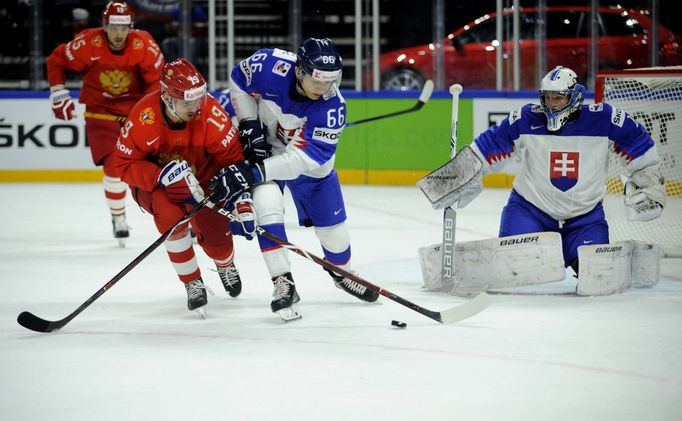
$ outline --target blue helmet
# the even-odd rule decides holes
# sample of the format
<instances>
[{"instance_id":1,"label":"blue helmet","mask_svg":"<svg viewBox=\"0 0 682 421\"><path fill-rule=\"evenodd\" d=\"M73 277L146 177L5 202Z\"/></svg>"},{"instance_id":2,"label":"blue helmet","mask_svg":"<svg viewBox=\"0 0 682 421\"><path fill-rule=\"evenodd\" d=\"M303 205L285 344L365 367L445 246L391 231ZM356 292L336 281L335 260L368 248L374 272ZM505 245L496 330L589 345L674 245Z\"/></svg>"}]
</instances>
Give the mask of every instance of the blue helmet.
<instances>
[{"instance_id":1,"label":"blue helmet","mask_svg":"<svg viewBox=\"0 0 682 421\"><path fill-rule=\"evenodd\" d=\"M307 38L299 47L297 53L297 61L296 65L305 73L311 75L314 79L322 81L333 81L338 79L341 75L342 61L334 43L329 39Z\"/></svg>"},{"instance_id":2,"label":"blue helmet","mask_svg":"<svg viewBox=\"0 0 682 421\"><path fill-rule=\"evenodd\" d=\"M557 131L566 123L572 114L581 107L584 99L585 87L577 82L577 77L574 71L566 67L558 66L546 75L541 82L541 86L539 91L542 108L547 117L547 127L549 131ZM545 97L548 94L555 94L565 96L567 100L566 104L559 109L554 109L547 104Z\"/></svg>"}]
</instances>

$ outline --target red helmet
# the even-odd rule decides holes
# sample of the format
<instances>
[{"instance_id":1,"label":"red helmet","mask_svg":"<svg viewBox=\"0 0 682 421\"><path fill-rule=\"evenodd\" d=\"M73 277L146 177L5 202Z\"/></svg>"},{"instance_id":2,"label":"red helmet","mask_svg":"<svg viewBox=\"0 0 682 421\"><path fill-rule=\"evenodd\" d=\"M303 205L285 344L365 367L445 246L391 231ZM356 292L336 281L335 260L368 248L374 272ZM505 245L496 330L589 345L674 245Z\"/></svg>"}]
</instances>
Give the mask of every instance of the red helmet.
<instances>
[{"instance_id":1,"label":"red helmet","mask_svg":"<svg viewBox=\"0 0 682 421\"><path fill-rule=\"evenodd\" d=\"M131 25L133 24L134 16L132 9L126 2L115 2L111 1L106 6L102 14L102 20L104 25L108 24Z\"/></svg>"},{"instance_id":2,"label":"red helmet","mask_svg":"<svg viewBox=\"0 0 682 421\"><path fill-rule=\"evenodd\" d=\"M171 97L181 99L185 101L193 101L204 98L207 92L207 88L206 83L203 77L195 67L188 61L184 59L177 59L165 65L161 73L160 86L161 91L170 95Z\"/></svg>"}]
</instances>

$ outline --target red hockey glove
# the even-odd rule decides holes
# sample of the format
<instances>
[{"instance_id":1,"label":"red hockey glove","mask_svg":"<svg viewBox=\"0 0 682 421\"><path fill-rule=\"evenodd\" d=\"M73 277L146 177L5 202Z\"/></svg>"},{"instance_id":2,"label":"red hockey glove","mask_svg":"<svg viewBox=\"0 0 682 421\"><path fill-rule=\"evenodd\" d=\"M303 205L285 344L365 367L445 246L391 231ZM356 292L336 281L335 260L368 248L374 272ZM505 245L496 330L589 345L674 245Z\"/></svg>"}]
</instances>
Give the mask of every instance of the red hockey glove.
<instances>
[{"instance_id":1,"label":"red hockey glove","mask_svg":"<svg viewBox=\"0 0 682 421\"><path fill-rule=\"evenodd\" d=\"M71 97L69 89L59 89L51 93L49 98L52 104L52 111L57 119L68 121L74 118L75 105Z\"/></svg>"}]
</instances>

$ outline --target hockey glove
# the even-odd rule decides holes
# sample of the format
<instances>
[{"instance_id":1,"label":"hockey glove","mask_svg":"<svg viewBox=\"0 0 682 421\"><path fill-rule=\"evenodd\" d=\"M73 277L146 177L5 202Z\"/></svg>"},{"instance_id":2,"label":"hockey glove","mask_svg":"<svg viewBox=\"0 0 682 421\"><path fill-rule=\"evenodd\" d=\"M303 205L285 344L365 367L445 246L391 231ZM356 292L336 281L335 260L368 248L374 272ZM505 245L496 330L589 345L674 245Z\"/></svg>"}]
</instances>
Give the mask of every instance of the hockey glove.
<instances>
[{"instance_id":1,"label":"hockey glove","mask_svg":"<svg viewBox=\"0 0 682 421\"><path fill-rule=\"evenodd\" d=\"M185 161L172 160L161 171L157 179L157 183L165 189L170 199L174 202L183 203L188 202L194 204L201 202L204 198L204 193L199 182L194 175L189 164Z\"/></svg>"},{"instance_id":2,"label":"hockey glove","mask_svg":"<svg viewBox=\"0 0 682 421\"><path fill-rule=\"evenodd\" d=\"M256 164L271 156L271 145L268 144L266 139L267 127L258 119L243 119L239 125L239 133L244 155L251 164Z\"/></svg>"},{"instance_id":3,"label":"hockey glove","mask_svg":"<svg viewBox=\"0 0 682 421\"><path fill-rule=\"evenodd\" d=\"M240 235L246 237L247 240L252 240L255 233L255 215L253 207L253 203L251 193L247 192L243 192L235 202L233 212L239 221L230 221L230 229L234 235Z\"/></svg>"},{"instance_id":4,"label":"hockey glove","mask_svg":"<svg viewBox=\"0 0 682 421\"><path fill-rule=\"evenodd\" d=\"M57 119L68 121L74 118L75 105L70 94L70 91L66 89L56 89L55 91L51 92L49 98L52 104L52 111Z\"/></svg>"},{"instance_id":5,"label":"hockey glove","mask_svg":"<svg viewBox=\"0 0 682 421\"><path fill-rule=\"evenodd\" d=\"M633 174L628 180L625 186L625 194L624 203L626 208L626 212L629 220L643 222L652 220L660 216L666 201L666 197L664 179L659 172L652 172L640 171Z\"/></svg>"},{"instance_id":6,"label":"hockey glove","mask_svg":"<svg viewBox=\"0 0 682 421\"><path fill-rule=\"evenodd\" d=\"M251 170L247 165L245 161L239 161L234 164L232 164L219 170L217 174L213 177L209 183L209 187L215 195L217 201L223 201L227 204L233 203L239 196L242 193L250 188L255 182L254 176Z\"/></svg>"}]
</instances>

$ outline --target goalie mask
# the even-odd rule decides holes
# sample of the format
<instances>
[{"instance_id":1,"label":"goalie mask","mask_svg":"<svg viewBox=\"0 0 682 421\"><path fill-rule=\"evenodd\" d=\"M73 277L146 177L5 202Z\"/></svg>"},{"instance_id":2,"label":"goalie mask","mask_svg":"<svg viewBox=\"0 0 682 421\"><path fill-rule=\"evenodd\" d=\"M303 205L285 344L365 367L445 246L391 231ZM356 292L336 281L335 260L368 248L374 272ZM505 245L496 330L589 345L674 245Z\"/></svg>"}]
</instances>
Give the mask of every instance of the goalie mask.
<instances>
[{"instance_id":1,"label":"goalie mask","mask_svg":"<svg viewBox=\"0 0 682 421\"><path fill-rule=\"evenodd\" d=\"M161 97L167 108L166 109L174 121L186 122L193 118L199 111L206 99L207 93L207 86L203 77L191 63L184 59L178 59L166 64L162 70L160 82Z\"/></svg>"},{"instance_id":2,"label":"goalie mask","mask_svg":"<svg viewBox=\"0 0 682 421\"><path fill-rule=\"evenodd\" d=\"M572 70L563 66L558 66L542 78L541 86L539 91L542 108L547 118L547 127L549 131L557 131L566 123L571 115L581 107L584 99L585 90L584 86L578 83L576 73Z\"/></svg>"}]
</instances>

